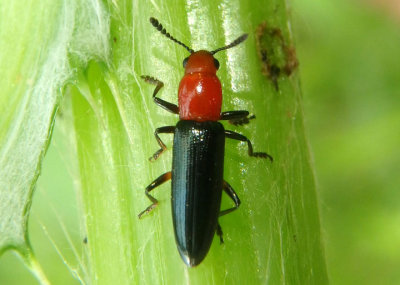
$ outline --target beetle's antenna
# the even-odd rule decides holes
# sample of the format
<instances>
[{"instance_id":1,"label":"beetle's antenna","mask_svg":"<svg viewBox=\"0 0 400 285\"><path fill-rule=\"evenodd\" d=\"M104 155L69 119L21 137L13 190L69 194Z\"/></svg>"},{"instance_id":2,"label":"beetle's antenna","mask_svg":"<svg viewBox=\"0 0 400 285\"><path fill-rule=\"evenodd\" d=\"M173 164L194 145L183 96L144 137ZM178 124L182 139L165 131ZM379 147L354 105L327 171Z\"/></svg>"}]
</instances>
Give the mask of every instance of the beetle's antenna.
<instances>
[{"instance_id":1,"label":"beetle's antenna","mask_svg":"<svg viewBox=\"0 0 400 285\"><path fill-rule=\"evenodd\" d=\"M226 46L222 47L210 52L210 53L214 55L216 53L220 51L228 49L233 47L239 44L248 38L248 34L244 34L242 35L233 41L233 42Z\"/></svg>"},{"instance_id":2,"label":"beetle's antenna","mask_svg":"<svg viewBox=\"0 0 400 285\"><path fill-rule=\"evenodd\" d=\"M167 32L165 28L163 28L162 24L156 19L152 17L150 17L150 23L159 31L168 38L178 44L182 46L186 49L191 53L195 52L194 51L194 50L188 47L188 46L176 39Z\"/></svg>"}]
</instances>

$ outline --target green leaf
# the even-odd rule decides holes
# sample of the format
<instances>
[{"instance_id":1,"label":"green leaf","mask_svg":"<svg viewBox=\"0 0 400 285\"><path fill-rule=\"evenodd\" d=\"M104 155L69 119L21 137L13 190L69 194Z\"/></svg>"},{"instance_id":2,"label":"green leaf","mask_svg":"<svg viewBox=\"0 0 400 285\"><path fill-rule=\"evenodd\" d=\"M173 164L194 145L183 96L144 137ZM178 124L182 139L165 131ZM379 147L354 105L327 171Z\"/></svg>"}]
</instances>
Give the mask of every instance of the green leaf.
<instances>
[{"instance_id":1,"label":"green leaf","mask_svg":"<svg viewBox=\"0 0 400 285\"><path fill-rule=\"evenodd\" d=\"M18 251L31 269L43 283L47 282L34 256L30 245L27 227L30 207L36 182L40 174L41 164L49 144L63 85L73 76L74 67L83 66L87 60L94 57L105 60L108 52L108 34L108 19L101 4L96 2L86 3L78 3L74 1L33 1L1 1L0 6L0 45L2 49L0 56L0 85L2 89L0 104L1 123L0 128L0 218L0 256L6 249L14 249Z\"/></svg>"},{"instance_id":2,"label":"green leaf","mask_svg":"<svg viewBox=\"0 0 400 285\"><path fill-rule=\"evenodd\" d=\"M59 88L69 75L68 65L66 53L66 38L59 36L67 31L60 31L55 37L54 34L64 19L59 13L59 6L44 1L36 4L11 1L2 1L0 8L0 34L2 51L0 55L1 68L0 73L0 85L2 89L2 95L0 101L1 124L0 129L0 167L1 171L0 182L0 214L1 218L0 231L0 253L10 247L25 252L29 246L28 236L26 231L32 193L37 179L40 173L40 165L48 145L60 95Z\"/></svg>"}]
</instances>

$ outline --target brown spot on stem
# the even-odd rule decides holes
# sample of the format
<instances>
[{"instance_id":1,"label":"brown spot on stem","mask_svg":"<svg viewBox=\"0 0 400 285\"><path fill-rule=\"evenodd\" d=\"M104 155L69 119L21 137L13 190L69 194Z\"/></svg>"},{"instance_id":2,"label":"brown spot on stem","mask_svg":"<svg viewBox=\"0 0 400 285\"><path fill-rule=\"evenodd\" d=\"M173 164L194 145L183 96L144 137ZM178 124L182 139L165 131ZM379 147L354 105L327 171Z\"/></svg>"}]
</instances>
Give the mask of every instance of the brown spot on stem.
<instances>
[{"instance_id":1,"label":"brown spot on stem","mask_svg":"<svg viewBox=\"0 0 400 285\"><path fill-rule=\"evenodd\" d=\"M294 47L287 44L282 34L282 30L278 28L268 27L266 22L262 22L257 28L256 33L256 42L257 50L261 63L261 71L264 76L271 80L276 90L279 91L278 79L283 76L290 76L298 66L298 61L296 55L296 51Z\"/></svg>"}]
</instances>

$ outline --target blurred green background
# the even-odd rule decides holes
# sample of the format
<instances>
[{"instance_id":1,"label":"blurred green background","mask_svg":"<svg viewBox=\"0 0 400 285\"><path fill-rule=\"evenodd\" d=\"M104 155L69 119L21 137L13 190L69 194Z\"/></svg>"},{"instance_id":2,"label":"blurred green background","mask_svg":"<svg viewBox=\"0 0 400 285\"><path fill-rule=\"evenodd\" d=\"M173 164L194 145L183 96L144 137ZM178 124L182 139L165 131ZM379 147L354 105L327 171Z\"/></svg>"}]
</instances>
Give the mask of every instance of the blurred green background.
<instances>
[{"instance_id":1,"label":"blurred green background","mask_svg":"<svg viewBox=\"0 0 400 285\"><path fill-rule=\"evenodd\" d=\"M293 8L294 26L296 33L307 126L316 169L323 232L329 276L332 284L400 284L400 96L400 1L327 1L295 0Z\"/></svg>"},{"instance_id":2,"label":"blurred green background","mask_svg":"<svg viewBox=\"0 0 400 285\"><path fill-rule=\"evenodd\" d=\"M295 0L293 7L294 29L296 33L304 100L306 124L314 157L322 219L322 227L329 275L332 284L400 284L400 95L400 1L327 1Z\"/></svg>"},{"instance_id":3,"label":"blurred green background","mask_svg":"<svg viewBox=\"0 0 400 285\"><path fill-rule=\"evenodd\" d=\"M306 126L315 163L323 233L329 275L331 284L400 284L400 88L400 2L395 0L378 1L336 0L317 1L311 0L292 0L290 10L293 20L292 28L296 41L303 91ZM29 225L33 247L49 278L55 284L80 284L73 276L75 271L85 271L80 267L84 243L79 229L78 208L73 186L74 167L66 146L63 117L58 117L52 143L45 159L42 175L39 179L35 196ZM0 260L0 284L36 284L35 280L14 254L8 252Z\"/></svg>"}]
</instances>

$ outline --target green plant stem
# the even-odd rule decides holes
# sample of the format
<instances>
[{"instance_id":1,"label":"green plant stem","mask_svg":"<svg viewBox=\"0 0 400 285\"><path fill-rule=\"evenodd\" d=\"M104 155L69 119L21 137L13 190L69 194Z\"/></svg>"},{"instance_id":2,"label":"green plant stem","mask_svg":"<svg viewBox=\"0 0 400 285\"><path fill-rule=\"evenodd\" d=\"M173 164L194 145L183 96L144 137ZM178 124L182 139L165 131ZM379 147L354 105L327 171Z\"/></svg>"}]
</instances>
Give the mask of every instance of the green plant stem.
<instances>
[{"instance_id":1,"label":"green plant stem","mask_svg":"<svg viewBox=\"0 0 400 285\"><path fill-rule=\"evenodd\" d=\"M323 249L321 243L319 218L313 173L304 130L300 91L297 72L290 76L282 76L277 79L278 87L261 72L262 65L257 54L256 27L266 20L269 26L279 28L287 45L292 44L284 1L263 2L253 1L204 1L163 1L151 3L131 2L110 2L111 23L112 61L107 65L91 62L85 72L81 74L75 86L70 88L80 172L80 187L90 271L89 281L96 284L327 284L327 278ZM174 125L178 118L158 108L152 101L153 88L140 80L140 75L152 75L166 83L159 96L165 100L176 103L177 89L182 72L181 64L188 52L162 36L147 22L150 15L158 18L172 35L196 50L204 48L214 49L228 43L246 31L251 35L246 42L217 56L221 64L219 75L223 85L224 100L223 111L247 109L258 117L245 127L236 127L226 124L226 128L242 133L250 138L256 151L266 151L274 157L274 163L247 157L246 145L231 141L226 142L225 179L234 187L242 201L241 209L220 219L226 243L221 245L215 240L205 261L198 268L188 269L181 261L175 245L170 210L170 184L161 186L154 192L161 205L143 220L137 220L137 214L150 204L144 194L144 187L171 167L171 151L166 152L156 163L149 163L148 158L158 147L153 135L154 128L166 125ZM270 44L272 49L283 50L280 42ZM231 203L227 197L223 197L222 207L227 208ZM172 140L165 139L170 149Z\"/></svg>"}]
</instances>

